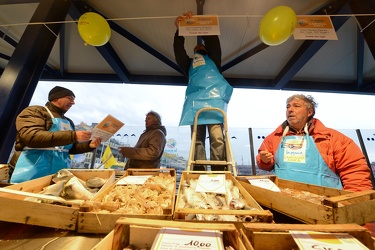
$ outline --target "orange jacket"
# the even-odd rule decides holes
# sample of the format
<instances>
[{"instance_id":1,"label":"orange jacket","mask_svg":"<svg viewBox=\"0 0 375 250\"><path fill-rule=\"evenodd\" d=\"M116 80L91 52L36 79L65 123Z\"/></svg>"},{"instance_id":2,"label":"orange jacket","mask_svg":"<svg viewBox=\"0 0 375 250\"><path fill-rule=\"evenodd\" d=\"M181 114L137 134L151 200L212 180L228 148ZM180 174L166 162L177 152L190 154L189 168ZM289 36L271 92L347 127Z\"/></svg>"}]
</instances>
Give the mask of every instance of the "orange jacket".
<instances>
[{"instance_id":1,"label":"orange jacket","mask_svg":"<svg viewBox=\"0 0 375 250\"><path fill-rule=\"evenodd\" d=\"M355 191L370 190L373 188L371 180L371 176L370 169L367 164L366 158L356 143L352 139L333 129L325 127L318 119L314 118L310 121L309 130L309 135L313 137L318 150L327 165L331 170L339 175L343 186L343 190ZM286 121L273 132L265 138L258 151L267 150L275 155L281 140L283 131L287 124ZM274 158L268 163L262 162L258 153L257 158L257 164L260 169L270 171L274 169ZM286 135L291 135L296 134L291 129Z\"/></svg>"}]
</instances>

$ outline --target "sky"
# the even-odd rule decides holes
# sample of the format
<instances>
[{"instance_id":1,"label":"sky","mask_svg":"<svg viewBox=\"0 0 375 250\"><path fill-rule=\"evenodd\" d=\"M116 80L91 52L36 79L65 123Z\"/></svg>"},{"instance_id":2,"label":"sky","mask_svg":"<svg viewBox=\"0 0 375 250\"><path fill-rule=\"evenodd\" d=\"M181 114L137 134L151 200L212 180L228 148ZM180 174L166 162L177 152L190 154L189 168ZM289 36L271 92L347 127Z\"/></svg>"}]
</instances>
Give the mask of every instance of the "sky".
<instances>
[{"instance_id":1,"label":"sky","mask_svg":"<svg viewBox=\"0 0 375 250\"><path fill-rule=\"evenodd\" d=\"M184 145L190 145L190 130L189 126L178 127L185 96L186 87L176 86L126 84L59 82L48 82L40 81L34 93L30 105L44 105L47 101L49 91L55 86L61 86L71 89L75 94L75 105L65 114L77 125L82 122L89 125L100 122L106 116L110 114L126 124L117 132L122 135L126 133L130 135L124 142L134 146L145 127L145 115L152 109L161 115L163 125L174 128L169 128L167 138L176 138L179 142L185 140ZM285 120L286 99L293 94L305 94L312 95L318 104L315 117L321 120L325 126L340 130L349 130L350 138L357 137L355 129L365 130L367 138L375 138L375 117L370 111L375 105L375 95L338 94L332 93L308 92L298 92L275 90L267 90L234 88L233 94L227 109L227 123L232 136L239 137L231 141L235 159L242 159L245 163L250 161L248 138L248 127L260 133L259 128L271 132ZM375 140L370 142L367 152L371 161L375 161ZM256 140L253 145L256 149L260 144ZM181 153L186 157L188 152ZM187 135L181 139L181 134ZM135 137L129 137L134 133ZM240 139L239 134L244 135ZM188 151L189 147L184 148Z\"/></svg>"},{"instance_id":2,"label":"sky","mask_svg":"<svg viewBox=\"0 0 375 250\"><path fill-rule=\"evenodd\" d=\"M88 124L99 122L109 113L124 122L126 126L144 126L145 114L152 109L162 116L163 125L170 126L178 126L185 95L186 87L130 84L87 83L39 82L30 104L44 105L47 100L49 91L55 86L62 86L70 89L76 94L75 105L68 111L67 116L77 124L81 122ZM306 92L297 92L274 90L244 89L235 88L227 110L227 119L229 127L275 128L285 120L286 99L293 94L300 93L312 95L318 104L315 117L319 119L328 127L339 129L373 129L375 124L375 116L368 111L375 106L375 95L336 94L332 93Z\"/></svg>"}]
</instances>

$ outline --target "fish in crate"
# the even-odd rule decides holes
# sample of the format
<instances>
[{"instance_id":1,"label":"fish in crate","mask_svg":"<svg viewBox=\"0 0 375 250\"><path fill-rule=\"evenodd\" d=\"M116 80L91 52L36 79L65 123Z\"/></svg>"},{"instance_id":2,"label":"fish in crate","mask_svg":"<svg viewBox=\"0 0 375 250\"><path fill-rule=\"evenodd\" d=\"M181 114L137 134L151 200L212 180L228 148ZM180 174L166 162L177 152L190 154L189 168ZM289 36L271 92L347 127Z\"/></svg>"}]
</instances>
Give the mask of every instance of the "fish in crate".
<instances>
[{"instance_id":1,"label":"fish in crate","mask_svg":"<svg viewBox=\"0 0 375 250\"><path fill-rule=\"evenodd\" d=\"M236 184L232 178L225 178L224 184L225 188L220 192L198 192L197 189L199 178L190 178L188 179L184 179L180 184L180 188L177 203L176 219L181 219L184 215L184 219L189 221L193 220L202 221L214 221L255 222L264 222L264 211L249 194L244 191L241 186Z\"/></svg>"}]
</instances>

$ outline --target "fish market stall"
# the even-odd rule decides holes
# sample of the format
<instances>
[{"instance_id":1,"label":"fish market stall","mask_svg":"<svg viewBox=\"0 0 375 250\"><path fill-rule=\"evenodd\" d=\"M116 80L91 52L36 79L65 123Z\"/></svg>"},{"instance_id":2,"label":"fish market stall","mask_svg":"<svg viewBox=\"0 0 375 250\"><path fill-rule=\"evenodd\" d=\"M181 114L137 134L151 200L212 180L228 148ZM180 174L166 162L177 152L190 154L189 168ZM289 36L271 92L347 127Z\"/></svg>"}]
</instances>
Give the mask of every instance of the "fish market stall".
<instances>
[{"instance_id":1,"label":"fish market stall","mask_svg":"<svg viewBox=\"0 0 375 250\"><path fill-rule=\"evenodd\" d=\"M280 179L275 176L238 176L236 179L247 191L261 205L274 210L305 223L312 224L336 224L355 223L361 225L375 220L375 190L370 190L358 192L354 192L308 184ZM271 178L279 190L275 191L249 183L254 180L266 179Z\"/></svg>"},{"instance_id":2,"label":"fish market stall","mask_svg":"<svg viewBox=\"0 0 375 250\"><path fill-rule=\"evenodd\" d=\"M167 220L172 220L174 205L175 207L176 179L175 169L170 168L166 169L127 169L125 174L103 192L90 201L86 202L82 205L78 215L77 231L81 233L109 233L115 226L117 219L124 216L128 217L154 219Z\"/></svg>"},{"instance_id":3,"label":"fish market stall","mask_svg":"<svg viewBox=\"0 0 375 250\"><path fill-rule=\"evenodd\" d=\"M230 172L215 173L211 173L196 171L184 171L181 177L173 220L180 221L225 222L261 222L272 223L273 219L272 213L268 210L264 210L257 202L237 181ZM210 187L204 186L203 182L216 183Z\"/></svg>"},{"instance_id":4,"label":"fish market stall","mask_svg":"<svg viewBox=\"0 0 375 250\"><path fill-rule=\"evenodd\" d=\"M2 207L0 215L0 220L4 221L62 229L75 231L77 222L79 207L87 200L93 199L115 181L115 170L82 170L70 169L68 170L61 170L56 174L0 188L0 206Z\"/></svg>"}]
</instances>

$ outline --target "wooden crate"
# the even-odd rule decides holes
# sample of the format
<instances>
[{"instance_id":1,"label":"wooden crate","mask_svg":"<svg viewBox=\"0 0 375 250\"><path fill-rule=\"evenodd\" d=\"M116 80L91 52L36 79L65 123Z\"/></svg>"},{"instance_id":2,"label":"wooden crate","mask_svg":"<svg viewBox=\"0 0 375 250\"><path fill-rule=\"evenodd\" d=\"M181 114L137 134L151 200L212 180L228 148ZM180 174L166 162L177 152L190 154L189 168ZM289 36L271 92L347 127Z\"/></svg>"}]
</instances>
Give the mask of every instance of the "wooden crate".
<instances>
[{"instance_id":1,"label":"wooden crate","mask_svg":"<svg viewBox=\"0 0 375 250\"><path fill-rule=\"evenodd\" d=\"M34 194L38 197L44 197L38 194L44 188L52 184L52 179L53 175L49 175L40 178L8 186L0 189L0 205L2 209L0 216L0 220L3 221L56 228L70 230L76 230L79 207L82 201L72 201L66 200L60 197L45 196L48 200L59 202L60 204L39 203L25 200L25 197L32 197ZM86 180L95 177L100 177L108 179L106 185L114 181L114 170L77 170L71 169L70 171L79 178Z\"/></svg>"},{"instance_id":2,"label":"wooden crate","mask_svg":"<svg viewBox=\"0 0 375 250\"><path fill-rule=\"evenodd\" d=\"M8 181L9 177L9 168L8 164L0 164L0 181Z\"/></svg>"},{"instance_id":3,"label":"wooden crate","mask_svg":"<svg viewBox=\"0 0 375 250\"><path fill-rule=\"evenodd\" d=\"M212 209L198 209L190 208L178 207L181 202L183 194L182 193L182 186L186 181L188 182L191 180L197 180L201 174L211 174L205 171L183 171L181 177L177 198L174 213L173 220L178 221L178 220L187 221L198 221L196 220L190 220L188 216L192 214L215 215L234 215L238 217L248 216L252 217L256 221L270 223L272 223L273 218L273 214L268 210L264 210L256 201L239 183L232 175L230 172L223 172L220 174L225 174L225 179L232 181L234 186L238 188L240 193L246 201L247 205L256 209L254 210L234 210ZM224 221L215 221L207 220L206 222L218 222L222 223ZM235 221L227 220L233 222L238 222L240 221ZM199 221L204 222L206 221Z\"/></svg>"},{"instance_id":4,"label":"wooden crate","mask_svg":"<svg viewBox=\"0 0 375 250\"><path fill-rule=\"evenodd\" d=\"M112 231L97 245L92 249L99 250L118 250L123 249L131 244L138 249L150 249L160 229L165 228L173 228L190 231L205 230L217 230L221 232L223 237L224 246L231 246L237 250L250 250L253 248L247 248L241 240L238 230L234 224L226 223L221 224L217 223L212 224L204 223L182 222L171 221L153 220L138 218L126 218L124 217L117 220L114 230Z\"/></svg>"},{"instance_id":5,"label":"wooden crate","mask_svg":"<svg viewBox=\"0 0 375 250\"><path fill-rule=\"evenodd\" d=\"M239 230L241 236L241 240L246 244L250 244L255 250L281 249L280 250L298 249L298 248L292 236L289 231L314 231L326 233L347 233L354 237L371 250L374 250L374 239L371 235L370 232L363 227L356 224L330 224L326 225L290 224L279 224L257 223L243 223L241 228Z\"/></svg>"},{"instance_id":6,"label":"wooden crate","mask_svg":"<svg viewBox=\"0 0 375 250\"><path fill-rule=\"evenodd\" d=\"M146 218L151 219L168 220L172 220L174 204L175 204L175 190L172 195L171 207L167 209L163 209L163 214L139 214L119 213L115 211L110 213L92 212L94 211L93 206L95 206L95 203L104 204L100 201L102 201L103 197L111 191L116 186L119 181L127 176L156 176L161 175L174 177L174 185L173 190L177 189L176 188L176 176L175 169L167 168L169 169L130 169L126 170L125 174L109 187L104 192L99 195L93 200L94 204L85 207L81 206L78 222L77 231L81 233L107 233L111 232L114 228L117 220L121 217ZM119 206L115 203L108 205Z\"/></svg>"},{"instance_id":7,"label":"wooden crate","mask_svg":"<svg viewBox=\"0 0 375 250\"><path fill-rule=\"evenodd\" d=\"M251 194L258 203L266 207L274 210L305 223L312 224L338 224L355 223L361 225L375 220L375 191L371 190L359 192L351 192L343 190L331 188L291 181L276 178L275 183L281 189L295 190L305 196L300 197L282 192L275 192L249 184L249 179L254 178L249 176L243 177L235 177L241 185ZM262 178L269 178L268 175ZM309 196L314 198L308 199Z\"/></svg>"}]
</instances>

